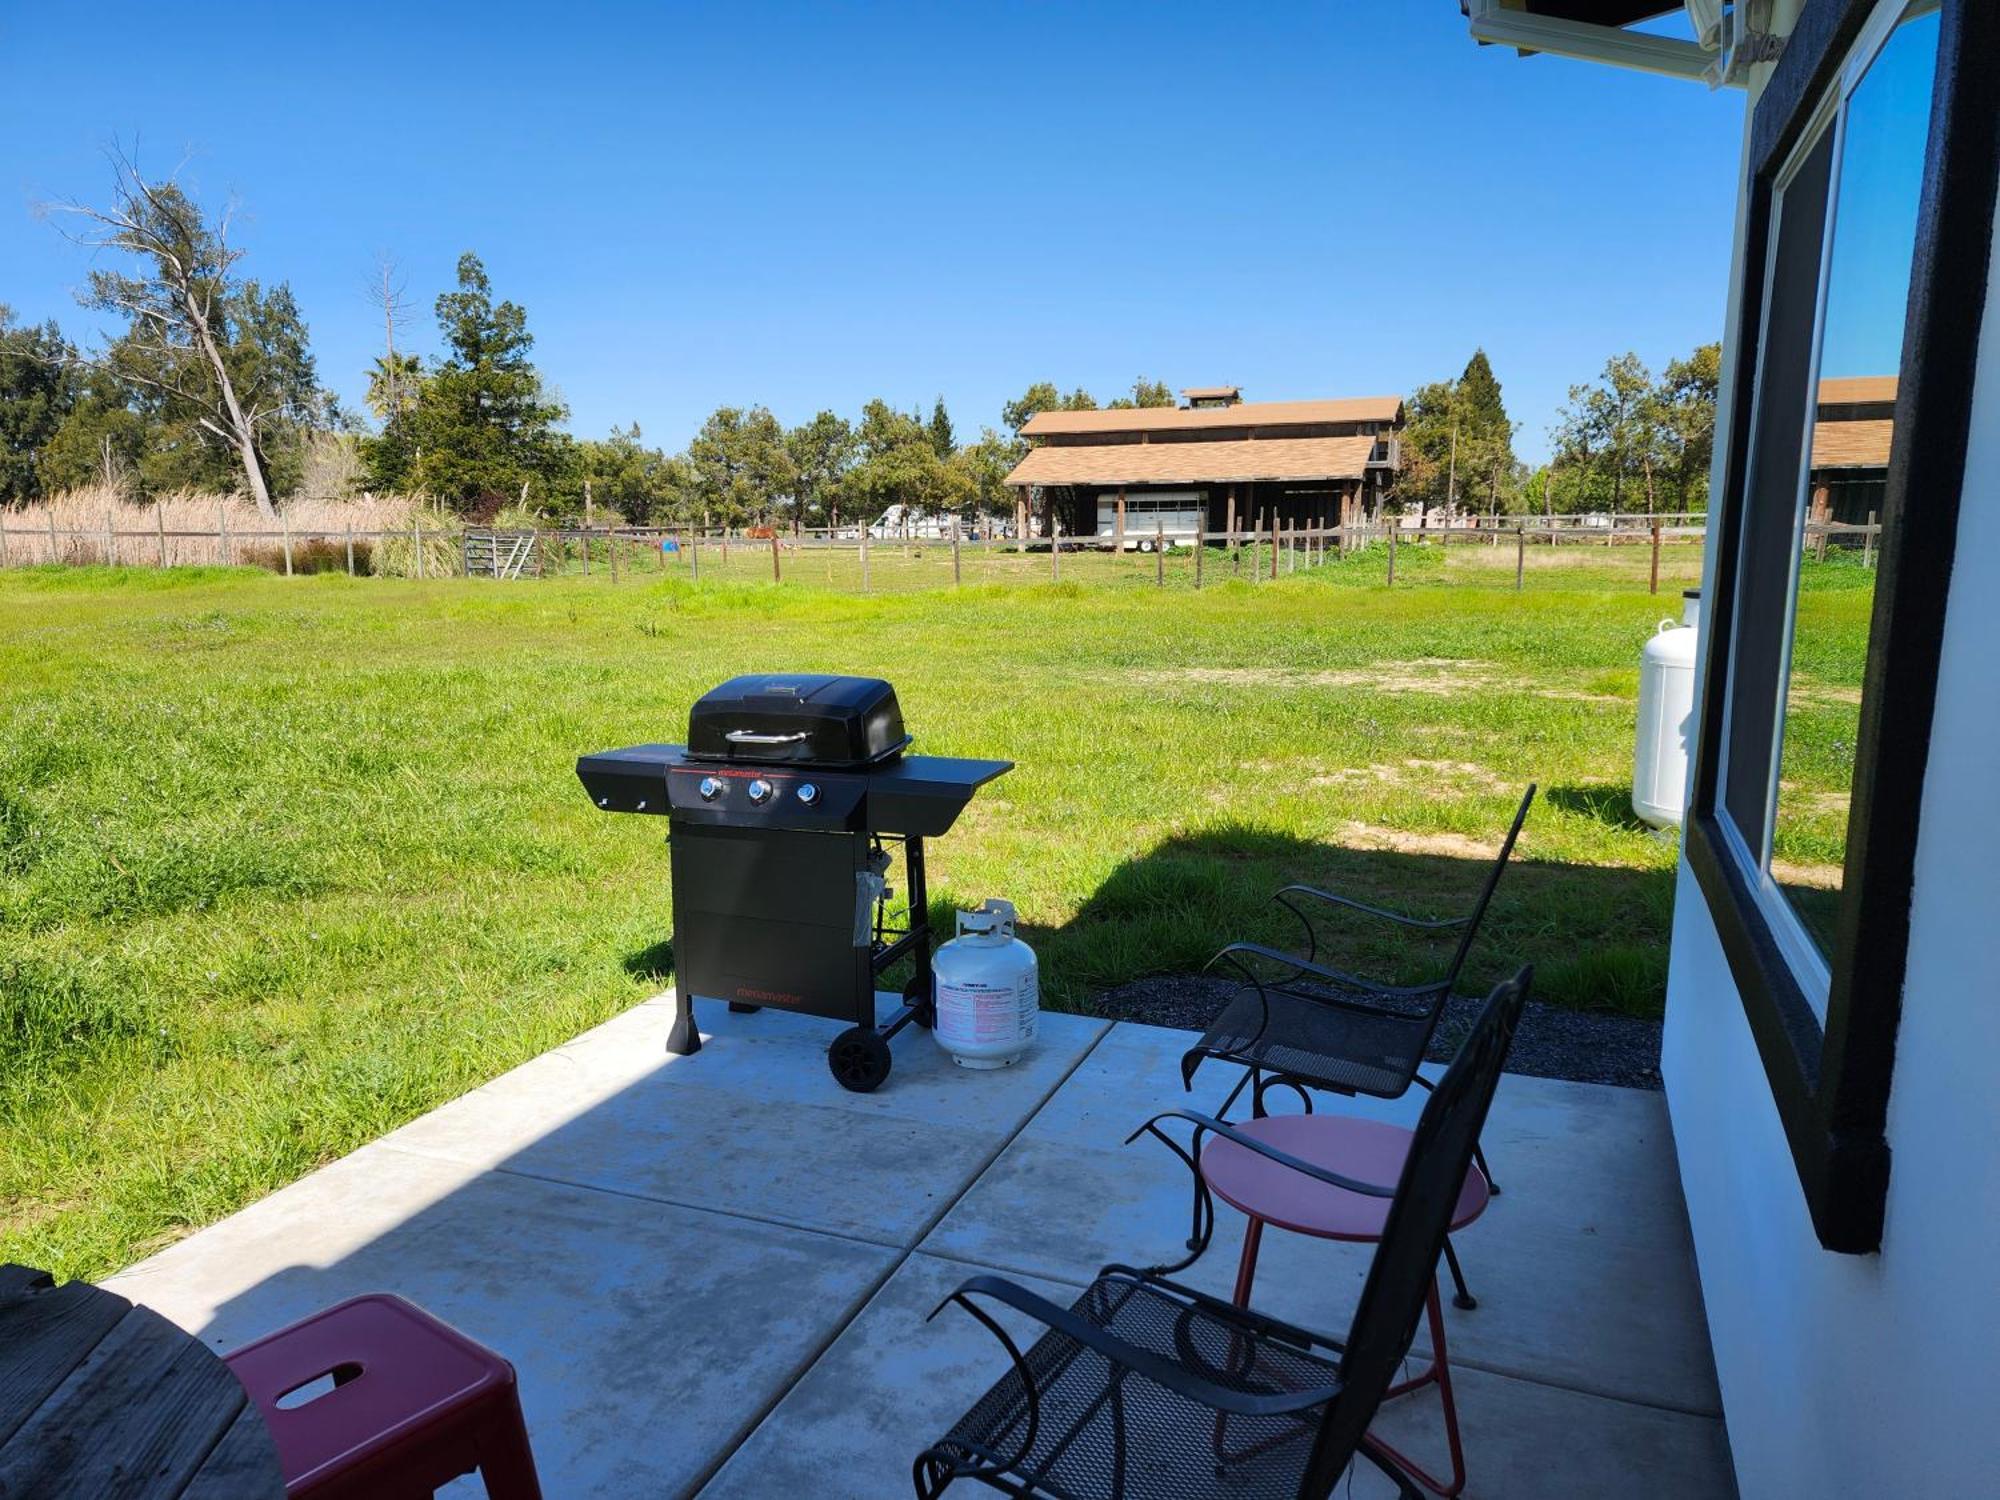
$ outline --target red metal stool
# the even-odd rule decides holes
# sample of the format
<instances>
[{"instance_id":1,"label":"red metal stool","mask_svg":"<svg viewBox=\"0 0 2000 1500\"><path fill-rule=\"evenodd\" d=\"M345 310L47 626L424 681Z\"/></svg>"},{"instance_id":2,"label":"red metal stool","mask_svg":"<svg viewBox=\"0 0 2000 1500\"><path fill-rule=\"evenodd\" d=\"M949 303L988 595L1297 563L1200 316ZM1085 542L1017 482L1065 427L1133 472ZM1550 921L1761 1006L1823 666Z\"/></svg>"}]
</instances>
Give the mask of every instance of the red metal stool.
<instances>
[{"instance_id":1,"label":"red metal stool","mask_svg":"<svg viewBox=\"0 0 2000 1500\"><path fill-rule=\"evenodd\" d=\"M1199 1168L1212 1193L1246 1214L1248 1222L1233 1300L1238 1307L1248 1308L1264 1226L1268 1224L1312 1237L1349 1242L1379 1241L1391 1199L1368 1196L1316 1181L1221 1137L1210 1137L1202 1151ZM1393 1186L1400 1178L1412 1134L1407 1128L1348 1116L1289 1114L1234 1123L1234 1128L1306 1162L1356 1180ZM1450 1482L1441 1481L1372 1435L1369 1440L1432 1493L1449 1498L1462 1492L1466 1479L1437 1280L1433 1275L1426 1306L1432 1345L1431 1367L1386 1391L1384 1400L1436 1384L1439 1388L1452 1466ZM1482 1214L1490 1197L1490 1186L1476 1165L1470 1168L1452 1215L1450 1230L1455 1232Z\"/></svg>"},{"instance_id":2,"label":"red metal stool","mask_svg":"<svg viewBox=\"0 0 2000 1500\"><path fill-rule=\"evenodd\" d=\"M224 1356L260 1410L275 1441L289 1496L328 1500L350 1497L390 1500L429 1495L451 1480L477 1468L492 1500L540 1500L541 1493L518 1399L515 1371L509 1362L403 1299L389 1294L369 1294L339 1303ZM285 1398L330 1376L331 1388L287 1406Z\"/></svg>"}]
</instances>

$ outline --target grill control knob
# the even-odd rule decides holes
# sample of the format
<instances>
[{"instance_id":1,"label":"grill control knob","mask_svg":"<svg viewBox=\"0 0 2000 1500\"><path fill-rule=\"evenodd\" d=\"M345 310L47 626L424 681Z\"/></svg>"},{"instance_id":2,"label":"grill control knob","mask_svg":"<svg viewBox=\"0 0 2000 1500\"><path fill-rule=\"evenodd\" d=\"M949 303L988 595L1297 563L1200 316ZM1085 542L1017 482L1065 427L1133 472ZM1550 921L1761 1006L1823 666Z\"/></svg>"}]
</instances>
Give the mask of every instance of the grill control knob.
<instances>
[{"instance_id":1,"label":"grill control knob","mask_svg":"<svg viewBox=\"0 0 2000 1500\"><path fill-rule=\"evenodd\" d=\"M705 776L698 785L699 795L706 801L712 801L718 798L724 790L725 785L721 779L713 776Z\"/></svg>"},{"instance_id":2,"label":"grill control knob","mask_svg":"<svg viewBox=\"0 0 2000 1500\"><path fill-rule=\"evenodd\" d=\"M820 799L821 793L816 784L808 782L800 785L797 789L797 797L800 803L808 807L815 806Z\"/></svg>"},{"instance_id":3,"label":"grill control knob","mask_svg":"<svg viewBox=\"0 0 2000 1500\"><path fill-rule=\"evenodd\" d=\"M754 805L761 805L770 799L774 789L770 782L761 778L750 781L746 789L748 799Z\"/></svg>"}]
</instances>

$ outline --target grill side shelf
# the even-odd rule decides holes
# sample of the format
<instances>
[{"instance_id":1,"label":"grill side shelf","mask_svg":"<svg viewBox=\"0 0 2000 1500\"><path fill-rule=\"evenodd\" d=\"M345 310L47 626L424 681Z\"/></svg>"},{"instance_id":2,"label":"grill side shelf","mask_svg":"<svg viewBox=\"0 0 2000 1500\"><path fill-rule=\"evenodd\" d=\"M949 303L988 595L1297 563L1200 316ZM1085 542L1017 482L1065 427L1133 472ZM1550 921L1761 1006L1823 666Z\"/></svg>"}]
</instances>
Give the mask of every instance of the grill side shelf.
<instances>
[{"instance_id":1,"label":"grill side shelf","mask_svg":"<svg viewBox=\"0 0 2000 1500\"><path fill-rule=\"evenodd\" d=\"M684 747L667 744L647 744L582 756L577 763L577 774L591 800L603 811L663 815L669 811L666 775L670 767L684 763Z\"/></svg>"},{"instance_id":2,"label":"grill side shelf","mask_svg":"<svg viewBox=\"0 0 2000 1500\"><path fill-rule=\"evenodd\" d=\"M871 774L866 816L870 831L931 838L947 832L977 789L1013 768L1010 761L908 755Z\"/></svg>"}]
</instances>

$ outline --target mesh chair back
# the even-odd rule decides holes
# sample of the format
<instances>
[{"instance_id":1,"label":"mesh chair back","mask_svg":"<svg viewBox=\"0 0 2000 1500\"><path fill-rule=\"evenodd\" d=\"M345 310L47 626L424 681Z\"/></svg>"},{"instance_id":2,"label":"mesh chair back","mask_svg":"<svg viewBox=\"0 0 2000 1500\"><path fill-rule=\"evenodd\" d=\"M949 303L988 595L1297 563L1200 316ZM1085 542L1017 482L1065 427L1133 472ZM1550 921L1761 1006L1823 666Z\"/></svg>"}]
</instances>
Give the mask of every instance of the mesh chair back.
<instances>
[{"instance_id":1,"label":"mesh chair back","mask_svg":"<svg viewBox=\"0 0 2000 1500\"><path fill-rule=\"evenodd\" d=\"M1444 981L1446 997L1456 984L1463 965L1477 936L1487 908L1510 858L1538 789L1536 784L1530 783L1525 792L1500 850L1482 885L1478 899L1463 929Z\"/></svg>"},{"instance_id":2,"label":"mesh chair back","mask_svg":"<svg viewBox=\"0 0 2000 1500\"><path fill-rule=\"evenodd\" d=\"M1352 1323L1342 1361L1342 1394L1326 1415L1302 1494L1326 1495L1351 1460L1411 1344L1444 1245L1450 1218L1468 1170L1530 987L1532 970L1525 968L1492 993L1466 1041L1427 1102L1416 1127L1399 1184Z\"/></svg>"}]
</instances>

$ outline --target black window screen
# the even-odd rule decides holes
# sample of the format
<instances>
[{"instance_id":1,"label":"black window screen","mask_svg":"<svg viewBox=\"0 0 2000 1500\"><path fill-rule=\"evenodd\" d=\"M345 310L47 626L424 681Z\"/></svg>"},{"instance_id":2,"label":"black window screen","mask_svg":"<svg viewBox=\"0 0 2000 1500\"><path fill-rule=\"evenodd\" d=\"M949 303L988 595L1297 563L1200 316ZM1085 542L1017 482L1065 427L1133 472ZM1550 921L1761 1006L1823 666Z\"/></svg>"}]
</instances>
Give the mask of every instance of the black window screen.
<instances>
[{"instance_id":1,"label":"black window screen","mask_svg":"<svg viewBox=\"0 0 2000 1500\"><path fill-rule=\"evenodd\" d=\"M1777 241L1771 265L1767 315L1743 519L1733 662L1722 800L1754 857L1762 857L1783 655L1789 633L1788 590L1800 492L1801 449L1813 403L1807 398L1834 132L1829 126L1813 146L1779 199Z\"/></svg>"}]
</instances>

